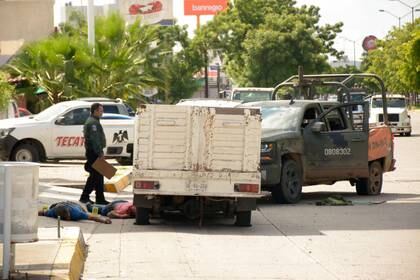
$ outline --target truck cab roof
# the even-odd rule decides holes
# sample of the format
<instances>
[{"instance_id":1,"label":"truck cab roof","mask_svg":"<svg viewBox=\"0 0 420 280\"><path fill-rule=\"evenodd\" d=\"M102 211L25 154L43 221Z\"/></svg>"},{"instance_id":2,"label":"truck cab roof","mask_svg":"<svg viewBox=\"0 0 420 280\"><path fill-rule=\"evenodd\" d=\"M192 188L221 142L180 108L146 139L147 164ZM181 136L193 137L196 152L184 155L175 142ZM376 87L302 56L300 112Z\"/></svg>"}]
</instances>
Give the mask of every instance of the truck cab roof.
<instances>
[{"instance_id":1,"label":"truck cab roof","mask_svg":"<svg viewBox=\"0 0 420 280\"><path fill-rule=\"evenodd\" d=\"M233 108L238 106L242 103L239 100L235 101L228 100L214 99L184 99L180 101L175 105L190 106L195 106L204 107L202 106L211 107L218 107Z\"/></svg>"},{"instance_id":2,"label":"truck cab roof","mask_svg":"<svg viewBox=\"0 0 420 280\"><path fill-rule=\"evenodd\" d=\"M405 98L403 99L407 98L403 95L397 94L393 94L391 95L387 95L387 98ZM371 97L373 98L382 98L382 95L375 95L373 96Z\"/></svg>"},{"instance_id":3,"label":"truck cab roof","mask_svg":"<svg viewBox=\"0 0 420 280\"><path fill-rule=\"evenodd\" d=\"M290 100L272 100L268 101L262 101L247 103L242 105L242 106L246 107L252 106L250 107L255 107L259 106L264 107L278 107L282 106L299 107L304 107L308 105L309 104L319 104L323 107L329 105L329 107L336 105L340 104L339 103L334 101L330 101L308 100L293 100L293 102Z\"/></svg>"},{"instance_id":4,"label":"truck cab roof","mask_svg":"<svg viewBox=\"0 0 420 280\"><path fill-rule=\"evenodd\" d=\"M249 87L248 87L245 87L241 88L234 88L232 91L230 99L233 100L239 100L245 103L247 102L251 102L267 100L271 100L272 98L272 93L274 89L274 88Z\"/></svg>"}]
</instances>

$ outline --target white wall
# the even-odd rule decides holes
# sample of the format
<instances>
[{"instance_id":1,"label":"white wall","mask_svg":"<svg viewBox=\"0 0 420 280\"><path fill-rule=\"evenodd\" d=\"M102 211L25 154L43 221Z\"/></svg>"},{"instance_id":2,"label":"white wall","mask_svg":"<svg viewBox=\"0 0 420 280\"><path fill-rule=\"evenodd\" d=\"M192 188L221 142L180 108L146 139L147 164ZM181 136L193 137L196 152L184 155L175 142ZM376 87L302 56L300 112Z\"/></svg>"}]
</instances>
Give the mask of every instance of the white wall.
<instances>
[{"instance_id":1,"label":"white wall","mask_svg":"<svg viewBox=\"0 0 420 280\"><path fill-rule=\"evenodd\" d=\"M37 40L46 37L54 31L54 15L53 10L54 0L0 0L0 65L6 62L25 42Z\"/></svg>"}]
</instances>

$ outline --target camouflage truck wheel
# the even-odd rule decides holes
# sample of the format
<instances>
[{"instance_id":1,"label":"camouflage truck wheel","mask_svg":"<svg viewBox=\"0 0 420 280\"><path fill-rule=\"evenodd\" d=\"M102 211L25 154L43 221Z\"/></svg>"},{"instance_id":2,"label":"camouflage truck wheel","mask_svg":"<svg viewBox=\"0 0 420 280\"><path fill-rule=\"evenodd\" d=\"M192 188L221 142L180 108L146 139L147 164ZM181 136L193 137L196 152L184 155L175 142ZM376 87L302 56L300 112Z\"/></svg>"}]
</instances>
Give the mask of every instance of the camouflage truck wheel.
<instances>
[{"instance_id":1,"label":"camouflage truck wheel","mask_svg":"<svg viewBox=\"0 0 420 280\"><path fill-rule=\"evenodd\" d=\"M301 169L298 163L293 160L289 159L285 160L282 166L280 184L274 187L272 191L272 196L274 201L278 203L292 204L297 202L300 200L302 191L302 176Z\"/></svg>"},{"instance_id":2,"label":"camouflage truck wheel","mask_svg":"<svg viewBox=\"0 0 420 280\"><path fill-rule=\"evenodd\" d=\"M359 179L356 183L356 190L358 195L379 195L381 192L383 180L383 171L381 163L377 161L375 161L370 164L369 165L369 178L365 178Z\"/></svg>"}]
</instances>

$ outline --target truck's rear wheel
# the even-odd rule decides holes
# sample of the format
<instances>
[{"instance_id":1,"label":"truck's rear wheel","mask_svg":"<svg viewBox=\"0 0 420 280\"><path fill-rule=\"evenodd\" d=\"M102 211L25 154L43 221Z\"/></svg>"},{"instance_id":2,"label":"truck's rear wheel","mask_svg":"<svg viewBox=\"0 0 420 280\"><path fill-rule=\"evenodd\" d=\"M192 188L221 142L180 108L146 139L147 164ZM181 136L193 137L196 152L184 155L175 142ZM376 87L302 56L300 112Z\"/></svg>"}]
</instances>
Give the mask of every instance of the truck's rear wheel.
<instances>
[{"instance_id":1,"label":"truck's rear wheel","mask_svg":"<svg viewBox=\"0 0 420 280\"><path fill-rule=\"evenodd\" d=\"M243 211L239 212L236 213L236 219L235 224L236 226L247 227L251 226L251 210L247 211Z\"/></svg>"},{"instance_id":2,"label":"truck's rear wheel","mask_svg":"<svg viewBox=\"0 0 420 280\"><path fill-rule=\"evenodd\" d=\"M146 225L150 224L150 216L151 210L150 208L136 207L136 220L135 224L138 225Z\"/></svg>"},{"instance_id":3,"label":"truck's rear wheel","mask_svg":"<svg viewBox=\"0 0 420 280\"><path fill-rule=\"evenodd\" d=\"M282 168L280 184L273 187L272 194L273 200L278 203L284 203L289 204L296 203L300 200L302 191L302 180L301 169L298 163L293 160L289 159L283 162Z\"/></svg>"},{"instance_id":4,"label":"truck's rear wheel","mask_svg":"<svg viewBox=\"0 0 420 280\"><path fill-rule=\"evenodd\" d=\"M359 179L356 183L356 190L358 195L377 195L381 193L382 186L383 180L383 171L381 163L377 161L373 161L369 166L369 177L367 178L363 178Z\"/></svg>"},{"instance_id":5,"label":"truck's rear wheel","mask_svg":"<svg viewBox=\"0 0 420 280\"><path fill-rule=\"evenodd\" d=\"M40 155L38 149L33 145L25 143L22 143L17 146L13 151L11 158L11 160L15 161L32 162L39 162L40 160Z\"/></svg>"}]
</instances>

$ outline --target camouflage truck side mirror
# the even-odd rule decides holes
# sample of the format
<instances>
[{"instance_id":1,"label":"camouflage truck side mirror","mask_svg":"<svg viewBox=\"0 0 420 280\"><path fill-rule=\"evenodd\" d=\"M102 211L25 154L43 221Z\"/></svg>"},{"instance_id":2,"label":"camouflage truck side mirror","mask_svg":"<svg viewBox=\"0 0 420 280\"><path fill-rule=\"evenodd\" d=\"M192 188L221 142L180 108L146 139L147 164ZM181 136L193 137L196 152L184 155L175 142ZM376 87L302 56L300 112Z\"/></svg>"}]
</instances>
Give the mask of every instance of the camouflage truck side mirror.
<instances>
[{"instance_id":1,"label":"camouflage truck side mirror","mask_svg":"<svg viewBox=\"0 0 420 280\"><path fill-rule=\"evenodd\" d=\"M320 121L318 121L314 123L313 124L311 127L312 132L317 133L318 133L325 130L325 123Z\"/></svg>"}]
</instances>

